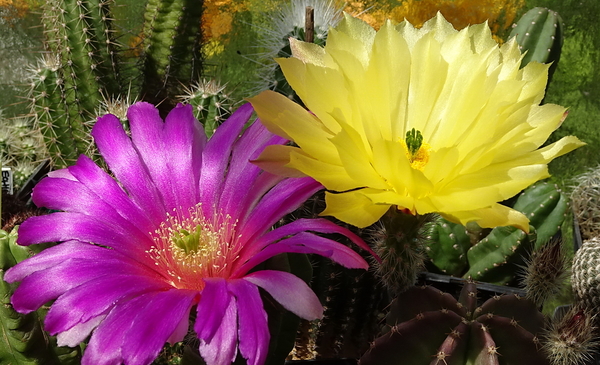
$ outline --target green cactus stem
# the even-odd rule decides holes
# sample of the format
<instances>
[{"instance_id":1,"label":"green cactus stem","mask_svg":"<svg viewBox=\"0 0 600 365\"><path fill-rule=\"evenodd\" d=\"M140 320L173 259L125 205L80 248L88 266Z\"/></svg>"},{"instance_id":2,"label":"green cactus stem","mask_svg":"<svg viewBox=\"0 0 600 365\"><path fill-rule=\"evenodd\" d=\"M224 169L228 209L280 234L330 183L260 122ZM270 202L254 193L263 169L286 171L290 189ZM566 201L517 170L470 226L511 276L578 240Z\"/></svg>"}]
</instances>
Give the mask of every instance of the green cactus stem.
<instances>
[{"instance_id":1,"label":"green cactus stem","mask_svg":"<svg viewBox=\"0 0 600 365\"><path fill-rule=\"evenodd\" d=\"M432 265L428 265L431 271L440 271L445 274L455 276L461 276L466 270L468 265L467 258L467 253L471 246L471 240L468 232L465 226L451 222L440 218L434 222L432 230L425 249Z\"/></svg>"},{"instance_id":2,"label":"green cactus stem","mask_svg":"<svg viewBox=\"0 0 600 365\"><path fill-rule=\"evenodd\" d=\"M117 58L119 47L114 38L109 7L112 1L86 0L50 0L42 4L43 20L46 37L45 43L48 53L34 73L31 92L32 114L37 115L37 123L42 131L55 168L61 168L74 163L80 154L88 152L91 145L88 122L94 120L95 113L104 97L112 97L120 93L122 83L120 79Z\"/></svg>"},{"instance_id":3,"label":"green cactus stem","mask_svg":"<svg viewBox=\"0 0 600 365\"><path fill-rule=\"evenodd\" d=\"M549 69L548 76L548 80L550 80L559 62L563 40L564 25L562 19L558 13L549 9L540 7L535 7L524 14L517 23L516 27L512 30L509 37L516 37L517 42L522 53L526 53L522 61L522 67L532 61L536 61L542 63L552 63Z\"/></svg>"},{"instance_id":4,"label":"green cactus stem","mask_svg":"<svg viewBox=\"0 0 600 365\"><path fill-rule=\"evenodd\" d=\"M524 258L528 257L533 248L535 240L535 229L530 227L532 233L528 234L514 227L497 227L492 230L488 236L469 249L467 253L467 257L469 264L469 270L462 277L496 284L500 285L507 284L514 280L517 272L524 263Z\"/></svg>"},{"instance_id":5,"label":"green cactus stem","mask_svg":"<svg viewBox=\"0 0 600 365\"><path fill-rule=\"evenodd\" d=\"M525 214L530 221L530 225L535 227L537 238L535 242L535 249L539 248L551 239L561 228L565 220L569 206L568 197L563 194L557 185L546 182L539 182L527 188L523 193L522 192L512 208Z\"/></svg>"},{"instance_id":6,"label":"green cactus stem","mask_svg":"<svg viewBox=\"0 0 600 365\"><path fill-rule=\"evenodd\" d=\"M200 79L202 63L201 45L202 37L200 25L203 7L200 3L190 0L148 0L144 16L144 24L142 36L143 60L143 78L142 93L144 99L155 103L172 100L173 92L178 89L180 85L188 85Z\"/></svg>"},{"instance_id":7,"label":"green cactus stem","mask_svg":"<svg viewBox=\"0 0 600 365\"><path fill-rule=\"evenodd\" d=\"M474 223L470 223L465 227L440 218L435 224L426 251L429 258L428 266L431 271L439 271L448 274L502 285L512 283L523 265L532 252L540 248L560 231L569 207L567 198L556 185L545 182L540 182L528 188L518 196L513 208L525 214L530 221L531 232L529 235L513 227L497 227L491 230L483 230Z\"/></svg>"},{"instance_id":8,"label":"green cactus stem","mask_svg":"<svg viewBox=\"0 0 600 365\"><path fill-rule=\"evenodd\" d=\"M521 297L511 295L495 296L479 306L477 302L477 287L474 281L466 281L458 299L431 287L413 287L403 293L392 302L386 321L389 327L388 332L374 341L371 347L360 360L360 365L399 365L436 364L453 365L476 364L548 364L548 360L538 348L539 338L544 325L544 317L536 308L534 303Z\"/></svg>"}]
</instances>

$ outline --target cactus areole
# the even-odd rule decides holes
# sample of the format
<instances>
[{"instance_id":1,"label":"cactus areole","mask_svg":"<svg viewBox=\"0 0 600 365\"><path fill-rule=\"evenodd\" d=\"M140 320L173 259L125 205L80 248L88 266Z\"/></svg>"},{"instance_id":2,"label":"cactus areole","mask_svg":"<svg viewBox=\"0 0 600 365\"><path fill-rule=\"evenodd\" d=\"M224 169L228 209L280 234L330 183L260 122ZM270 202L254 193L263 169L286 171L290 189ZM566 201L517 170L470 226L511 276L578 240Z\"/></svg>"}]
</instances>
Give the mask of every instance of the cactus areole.
<instances>
[{"instance_id":1,"label":"cactus areole","mask_svg":"<svg viewBox=\"0 0 600 365\"><path fill-rule=\"evenodd\" d=\"M388 332L374 341L371 347L360 360L360 365L420 365L511 364L549 364L547 359L539 349L538 335L543 327L544 318L531 301L514 295L495 296L479 306L477 302L477 291L475 282L467 280L457 300L451 295L429 286L421 287L413 287L398 297L391 305L390 312L387 317Z\"/></svg>"}]
</instances>

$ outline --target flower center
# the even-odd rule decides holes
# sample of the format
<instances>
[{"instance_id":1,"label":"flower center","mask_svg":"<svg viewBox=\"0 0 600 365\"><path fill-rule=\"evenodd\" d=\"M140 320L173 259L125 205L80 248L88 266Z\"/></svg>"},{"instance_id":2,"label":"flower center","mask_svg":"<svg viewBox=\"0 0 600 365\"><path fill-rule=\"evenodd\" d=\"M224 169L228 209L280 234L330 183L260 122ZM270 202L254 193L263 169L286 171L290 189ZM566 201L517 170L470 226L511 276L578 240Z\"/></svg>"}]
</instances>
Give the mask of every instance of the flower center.
<instances>
[{"instance_id":1,"label":"flower center","mask_svg":"<svg viewBox=\"0 0 600 365\"><path fill-rule=\"evenodd\" d=\"M184 216L179 213L175 215L168 215L167 218L153 234L154 245L147 252L154 261L158 271L165 276L173 287L197 290L202 290L204 286L203 278L210 277L227 277L232 264L238 256L239 248L234 247L238 237L235 236L235 222L230 222L230 216L215 218L214 223L206 220L199 205L190 210L190 213Z\"/></svg>"},{"instance_id":2,"label":"flower center","mask_svg":"<svg viewBox=\"0 0 600 365\"><path fill-rule=\"evenodd\" d=\"M429 151L432 147L427 143L423 143L423 137L420 131L413 128L407 132L405 140L401 142L405 150L406 156L410 163L412 168L418 170L422 171L428 162L429 160Z\"/></svg>"}]
</instances>

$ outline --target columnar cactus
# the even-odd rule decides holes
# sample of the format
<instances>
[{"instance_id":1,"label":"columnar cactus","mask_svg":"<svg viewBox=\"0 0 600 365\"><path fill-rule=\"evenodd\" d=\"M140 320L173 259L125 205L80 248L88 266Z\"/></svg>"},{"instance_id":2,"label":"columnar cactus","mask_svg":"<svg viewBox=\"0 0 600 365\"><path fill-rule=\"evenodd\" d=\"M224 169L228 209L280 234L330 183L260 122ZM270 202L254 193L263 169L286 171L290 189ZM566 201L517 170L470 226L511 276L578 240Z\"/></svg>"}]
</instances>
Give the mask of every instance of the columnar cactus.
<instances>
[{"instance_id":1,"label":"columnar cactus","mask_svg":"<svg viewBox=\"0 0 600 365\"><path fill-rule=\"evenodd\" d=\"M505 284L513 281L524 262L531 252L540 248L553 236L559 231L565 219L568 207L567 199L557 186L546 182L541 182L530 187L521 194L516 201L513 208L525 214L530 220L531 231L529 235L513 227L496 227L490 231L483 230L475 225L464 226L441 219L434 224L429 243L426 248L426 252L435 268L447 274L457 276L499 284Z\"/></svg>"},{"instance_id":2,"label":"columnar cactus","mask_svg":"<svg viewBox=\"0 0 600 365\"><path fill-rule=\"evenodd\" d=\"M558 13L549 9L540 7L535 7L524 14L511 32L509 37L515 37L520 48L523 53L527 52L522 61L522 67L533 60L542 63L552 63L549 70L548 79L550 80L559 62L563 40L564 25L562 19Z\"/></svg>"},{"instance_id":3,"label":"columnar cactus","mask_svg":"<svg viewBox=\"0 0 600 365\"><path fill-rule=\"evenodd\" d=\"M371 347L360 360L360 365L403 365L428 364L443 365L486 364L548 364L548 360L540 350L540 337L544 324L544 317L536 308L534 303L524 298L513 295L494 296L479 307L477 301L477 287L475 282L467 280L457 300L448 293L444 293L432 287L413 287L402 294L392 302L386 321L389 327L388 332L375 340Z\"/></svg>"},{"instance_id":4,"label":"columnar cactus","mask_svg":"<svg viewBox=\"0 0 600 365\"><path fill-rule=\"evenodd\" d=\"M148 0L144 17L144 26L142 35L143 61L144 78L143 79L142 92L147 100L158 103L163 101L172 102L170 98L180 85L189 85L193 82L199 80L202 69L202 56L201 52L202 38L200 23L202 12L202 4L192 0L178 0L172 1Z\"/></svg>"}]
</instances>

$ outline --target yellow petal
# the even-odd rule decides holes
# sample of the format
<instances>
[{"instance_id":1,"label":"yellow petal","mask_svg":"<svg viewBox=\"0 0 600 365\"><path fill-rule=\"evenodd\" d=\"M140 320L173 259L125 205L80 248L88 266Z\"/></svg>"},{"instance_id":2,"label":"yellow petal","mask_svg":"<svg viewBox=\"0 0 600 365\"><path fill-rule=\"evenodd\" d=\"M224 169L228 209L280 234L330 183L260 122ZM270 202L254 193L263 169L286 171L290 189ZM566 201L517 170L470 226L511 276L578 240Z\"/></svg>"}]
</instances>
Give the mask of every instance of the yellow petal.
<instances>
[{"instance_id":1,"label":"yellow petal","mask_svg":"<svg viewBox=\"0 0 600 365\"><path fill-rule=\"evenodd\" d=\"M360 228L366 227L374 223L389 209L389 205L379 205L375 204L359 190L334 194L326 192L325 198L327 207L320 215L325 216L333 216L343 221Z\"/></svg>"},{"instance_id":2,"label":"yellow petal","mask_svg":"<svg viewBox=\"0 0 600 365\"><path fill-rule=\"evenodd\" d=\"M525 215L515 210L499 204L496 204L491 207L478 209L479 210L460 212L448 212L440 213L443 217L451 221L465 225L469 222L475 222L483 228L491 228L499 226L513 226L529 233L529 220Z\"/></svg>"}]
</instances>

